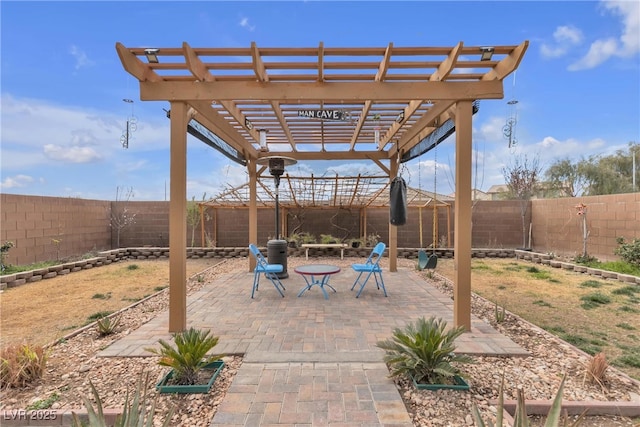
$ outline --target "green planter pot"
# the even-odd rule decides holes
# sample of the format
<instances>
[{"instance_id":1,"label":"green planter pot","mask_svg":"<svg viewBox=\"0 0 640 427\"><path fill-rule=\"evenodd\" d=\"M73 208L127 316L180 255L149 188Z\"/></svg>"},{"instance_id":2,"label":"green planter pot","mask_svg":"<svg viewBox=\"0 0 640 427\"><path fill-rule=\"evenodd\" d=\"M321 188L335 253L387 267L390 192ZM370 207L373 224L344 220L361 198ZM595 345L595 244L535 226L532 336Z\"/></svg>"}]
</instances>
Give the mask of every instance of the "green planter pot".
<instances>
[{"instance_id":1,"label":"green planter pot","mask_svg":"<svg viewBox=\"0 0 640 427\"><path fill-rule=\"evenodd\" d=\"M211 373L211 376L209 380L206 384L182 385L167 384L169 380L173 377L173 370L166 374L156 386L156 390L162 393L176 393L180 394L199 393L208 393L214 382L224 365L224 361L214 361L204 366L202 369Z\"/></svg>"},{"instance_id":2,"label":"green planter pot","mask_svg":"<svg viewBox=\"0 0 640 427\"><path fill-rule=\"evenodd\" d=\"M456 375L454 379L455 384L433 384L417 383L412 375L411 378L416 389L423 390L437 390L442 389L465 390L469 390L470 388L469 384L461 377Z\"/></svg>"}]
</instances>

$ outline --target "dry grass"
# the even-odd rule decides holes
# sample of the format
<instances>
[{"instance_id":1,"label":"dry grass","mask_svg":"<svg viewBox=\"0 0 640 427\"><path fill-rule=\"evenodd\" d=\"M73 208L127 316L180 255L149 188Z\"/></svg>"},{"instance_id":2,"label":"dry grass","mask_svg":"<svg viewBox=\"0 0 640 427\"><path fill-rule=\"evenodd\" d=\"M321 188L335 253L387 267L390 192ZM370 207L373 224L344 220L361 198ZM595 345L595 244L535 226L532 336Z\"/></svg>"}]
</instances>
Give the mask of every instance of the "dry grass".
<instances>
[{"instance_id":1,"label":"dry grass","mask_svg":"<svg viewBox=\"0 0 640 427\"><path fill-rule=\"evenodd\" d=\"M1 316L0 343L3 347L9 344L26 342L44 345L58 339L89 322L89 317L101 312L115 312L167 286L169 282L169 263L165 260L138 260L121 262L28 284L3 291L0 295ZM190 277L219 262L212 259L188 259L187 264L187 275Z\"/></svg>"},{"instance_id":2,"label":"dry grass","mask_svg":"<svg viewBox=\"0 0 640 427\"><path fill-rule=\"evenodd\" d=\"M40 379L45 371L46 364L48 355L46 350L41 346L31 346L27 344L14 344L0 349L0 388L21 387Z\"/></svg>"},{"instance_id":3,"label":"dry grass","mask_svg":"<svg viewBox=\"0 0 640 427\"><path fill-rule=\"evenodd\" d=\"M640 293L623 291L629 286L617 281L597 278L583 274L512 259L473 259L472 264L472 291L531 322L555 334L592 355L603 352L608 360L623 371L640 380L640 366L635 366L640 359ZM440 259L436 271L452 280L454 276L453 259Z\"/></svg>"},{"instance_id":4,"label":"dry grass","mask_svg":"<svg viewBox=\"0 0 640 427\"><path fill-rule=\"evenodd\" d=\"M587 372L590 381L595 382L603 387L606 382L606 372L609 366L604 353L600 352L593 357L590 361L587 366Z\"/></svg>"}]
</instances>

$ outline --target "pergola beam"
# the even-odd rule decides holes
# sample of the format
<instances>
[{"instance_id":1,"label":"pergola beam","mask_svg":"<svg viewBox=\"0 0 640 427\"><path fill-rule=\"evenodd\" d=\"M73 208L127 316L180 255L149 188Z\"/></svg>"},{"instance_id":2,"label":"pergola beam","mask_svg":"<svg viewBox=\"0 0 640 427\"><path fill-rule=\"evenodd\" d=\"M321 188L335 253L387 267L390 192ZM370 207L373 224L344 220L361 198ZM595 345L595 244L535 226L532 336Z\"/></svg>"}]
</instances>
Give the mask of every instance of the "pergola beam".
<instances>
[{"instance_id":1,"label":"pergola beam","mask_svg":"<svg viewBox=\"0 0 640 427\"><path fill-rule=\"evenodd\" d=\"M378 101L395 102L404 99L454 100L502 99L504 95L502 82L498 80L468 82L388 82L272 82L268 84L257 81L223 81L201 82L179 81L160 81L156 82L144 81L140 83L140 96L142 101L183 101L187 102L202 100L255 100L299 102L338 102L346 100L353 102L363 102L374 98Z\"/></svg>"}]
</instances>

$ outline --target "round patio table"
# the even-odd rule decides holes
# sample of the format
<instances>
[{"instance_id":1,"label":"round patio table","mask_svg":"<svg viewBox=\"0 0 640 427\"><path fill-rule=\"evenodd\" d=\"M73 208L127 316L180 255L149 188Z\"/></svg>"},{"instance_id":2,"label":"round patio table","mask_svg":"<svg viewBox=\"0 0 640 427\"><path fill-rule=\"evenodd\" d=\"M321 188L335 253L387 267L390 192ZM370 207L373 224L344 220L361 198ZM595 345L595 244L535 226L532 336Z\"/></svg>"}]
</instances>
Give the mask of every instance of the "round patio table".
<instances>
[{"instance_id":1,"label":"round patio table","mask_svg":"<svg viewBox=\"0 0 640 427\"><path fill-rule=\"evenodd\" d=\"M328 294L324 286L331 288L335 292L337 292L335 288L328 284L329 279L331 275L339 273L341 271L340 267L326 264L309 264L307 265L299 266L294 269L295 272L299 274L304 278L306 284L301 290L298 295L299 297L306 291L310 289L314 286L319 286L323 293L325 299L328 299Z\"/></svg>"}]
</instances>

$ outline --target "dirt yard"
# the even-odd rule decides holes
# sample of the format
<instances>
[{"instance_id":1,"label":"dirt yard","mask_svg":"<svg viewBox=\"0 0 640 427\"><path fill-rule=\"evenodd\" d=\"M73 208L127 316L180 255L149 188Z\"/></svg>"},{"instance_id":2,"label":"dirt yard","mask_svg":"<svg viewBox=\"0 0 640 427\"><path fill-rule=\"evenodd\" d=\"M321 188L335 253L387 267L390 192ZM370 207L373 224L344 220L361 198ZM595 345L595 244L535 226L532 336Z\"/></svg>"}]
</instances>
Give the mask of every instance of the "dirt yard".
<instances>
[{"instance_id":1,"label":"dirt yard","mask_svg":"<svg viewBox=\"0 0 640 427\"><path fill-rule=\"evenodd\" d=\"M24 341L36 344L47 344L92 321L89 318L100 313L117 311L169 285L169 264L167 260L134 260L120 262L24 285L6 290L0 293L0 345ZM187 259L187 277L194 276L219 262L219 259Z\"/></svg>"},{"instance_id":2,"label":"dirt yard","mask_svg":"<svg viewBox=\"0 0 640 427\"><path fill-rule=\"evenodd\" d=\"M631 376L640 379L640 287L613 280L512 259L485 259L472 259L472 291L555 335L592 355L603 351L609 361ZM451 280L454 276L453 259L440 259L436 271Z\"/></svg>"},{"instance_id":3,"label":"dirt yard","mask_svg":"<svg viewBox=\"0 0 640 427\"><path fill-rule=\"evenodd\" d=\"M472 291L541 327L591 354L604 351L609 361L618 361L619 368L636 378L640 378L640 367L636 366L640 352L640 287L635 294L623 283L512 259L474 259L472 263ZM114 312L167 286L169 281L168 260L151 261L130 261L117 263L9 289L0 294L1 313L0 344L25 340L32 343L45 344L57 339L90 322L90 316L103 312ZM212 259L187 260L188 277L194 276L219 261ZM450 279L454 278L453 259L439 259L436 271ZM582 299L597 295L599 303ZM619 360L628 360L627 366L619 366ZM590 308L584 308L587 302L591 303Z\"/></svg>"}]
</instances>

